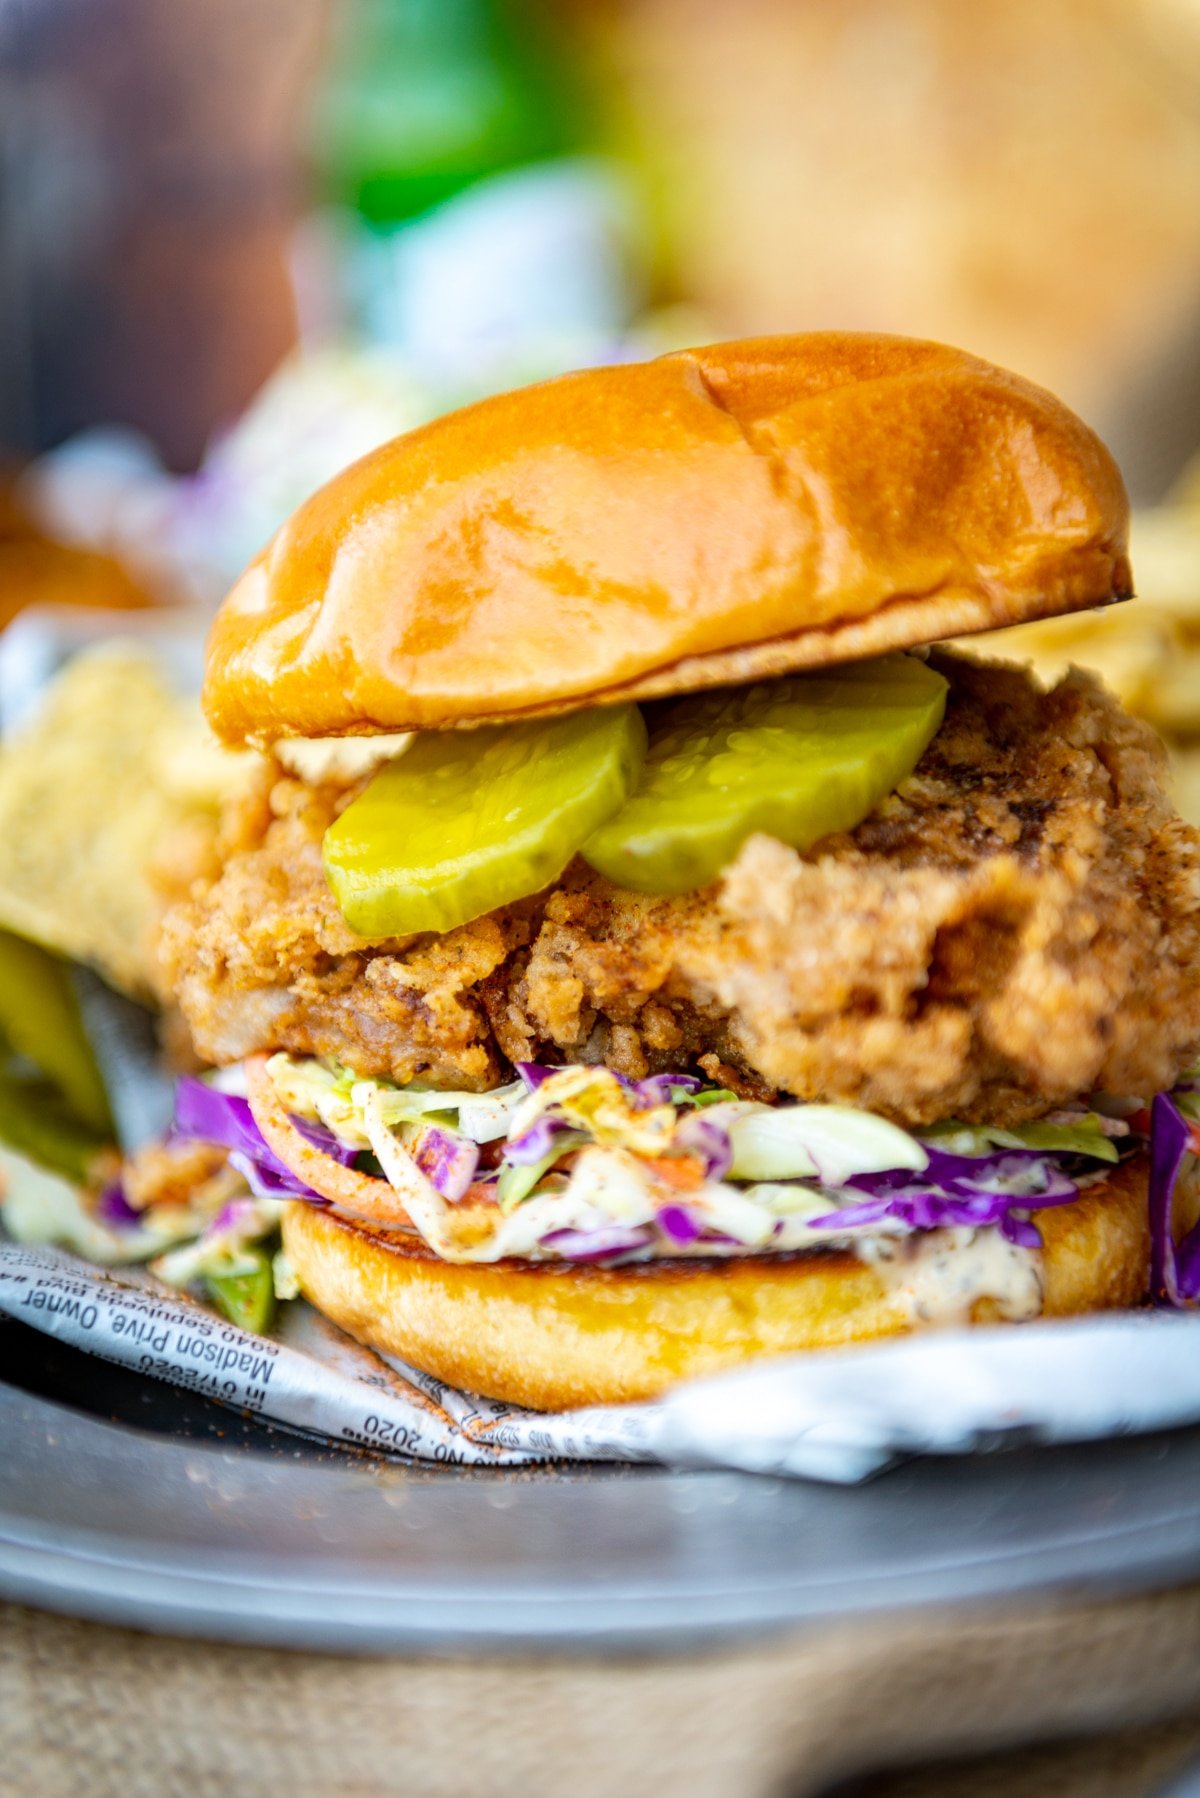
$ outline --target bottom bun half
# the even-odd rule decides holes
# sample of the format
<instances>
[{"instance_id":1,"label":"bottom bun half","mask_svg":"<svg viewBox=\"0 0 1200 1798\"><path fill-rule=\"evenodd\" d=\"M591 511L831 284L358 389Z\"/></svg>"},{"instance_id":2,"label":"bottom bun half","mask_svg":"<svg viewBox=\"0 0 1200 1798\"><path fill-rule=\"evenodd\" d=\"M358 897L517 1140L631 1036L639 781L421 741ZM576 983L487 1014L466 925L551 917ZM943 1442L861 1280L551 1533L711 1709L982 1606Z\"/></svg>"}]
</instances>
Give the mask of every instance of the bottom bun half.
<instances>
[{"instance_id":1,"label":"bottom bun half","mask_svg":"<svg viewBox=\"0 0 1200 1798\"><path fill-rule=\"evenodd\" d=\"M325 1209L292 1201L283 1216L283 1245L305 1295L319 1310L354 1337L466 1391L545 1411L645 1399L679 1382L761 1358L870 1340L910 1331L918 1322L903 1281L841 1249L793 1256L652 1262L607 1269L555 1263L450 1264L411 1236L354 1222ZM1036 1215L1042 1238L1043 1316L1064 1316L1136 1304L1148 1285L1147 1160L1127 1164L1072 1203ZM992 1322L1001 1314L995 1300L981 1297L970 1308L971 1322Z\"/></svg>"}]
</instances>

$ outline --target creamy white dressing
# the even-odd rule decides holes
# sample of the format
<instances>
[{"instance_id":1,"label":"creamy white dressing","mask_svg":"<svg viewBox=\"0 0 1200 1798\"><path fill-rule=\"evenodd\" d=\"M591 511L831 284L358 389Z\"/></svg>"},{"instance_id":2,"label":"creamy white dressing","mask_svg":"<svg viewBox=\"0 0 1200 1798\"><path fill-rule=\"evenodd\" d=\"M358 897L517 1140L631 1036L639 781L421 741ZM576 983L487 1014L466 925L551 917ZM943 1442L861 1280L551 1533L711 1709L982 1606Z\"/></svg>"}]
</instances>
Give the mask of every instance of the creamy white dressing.
<instances>
[{"instance_id":1,"label":"creamy white dressing","mask_svg":"<svg viewBox=\"0 0 1200 1798\"><path fill-rule=\"evenodd\" d=\"M953 1227L899 1237L876 1234L860 1236L852 1245L859 1259L874 1269L893 1293L900 1297L912 1323L970 1323L976 1302L992 1299L1004 1320L1025 1321L1041 1315L1044 1298L1044 1277L1041 1251L1011 1243L998 1228Z\"/></svg>"},{"instance_id":2,"label":"creamy white dressing","mask_svg":"<svg viewBox=\"0 0 1200 1798\"><path fill-rule=\"evenodd\" d=\"M411 732L370 736L349 736L330 738L294 738L277 740L270 748L274 756L287 771L310 785L319 785L325 782L348 783L373 773L386 762L396 759L411 744Z\"/></svg>"}]
</instances>

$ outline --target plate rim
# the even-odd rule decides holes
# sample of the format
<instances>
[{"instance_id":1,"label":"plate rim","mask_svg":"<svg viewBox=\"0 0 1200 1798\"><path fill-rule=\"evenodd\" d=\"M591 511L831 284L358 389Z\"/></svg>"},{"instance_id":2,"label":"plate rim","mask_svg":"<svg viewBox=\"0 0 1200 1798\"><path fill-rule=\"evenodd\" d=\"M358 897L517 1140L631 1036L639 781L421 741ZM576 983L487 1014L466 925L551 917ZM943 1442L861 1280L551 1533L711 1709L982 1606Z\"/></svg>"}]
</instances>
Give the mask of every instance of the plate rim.
<instances>
[{"instance_id":1,"label":"plate rim","mask_svg":"<svg viewBox=\"0 0 1200 1798\"><path fill-rule=\"evenodd\" d=\"M380 1580L378 1568L339 1569L337 1554L306 1558L199 1546L186 1568L170 1564L175 1544L149 1540L142 1551L115 1533L47 1523L10 1507L0 1510L0 1597L64 1614L164 1634L244 1644L361 1654L524 1653L544 1648L578 1653L655 1651L712 1644L876 1615L958 1604L1014 1601L1069 1592L1096 1597L1144 1591L1200 1574L1200 1484L1194 1501L1106 1525L1095 1521L1075 1538L948 1555L938 1565L906 1566L868 1583L779 1572L722 1581L622 1579L609 1591L585 1582L531 1590L528 1581L481 1579L475 1569L458 1584L415 1579L407 1568L394 1580ZM0 1392L30 1406L49 1427L68 1437L95 1431L109 1443L135 1435L151 1454L159 1443L221 1461L242 1453L214 1442L161 1437L1 1383ZM516 1505L523 1490L623 1478L621 1470L524 1471L506 1487ZM759 1475L638 1468L634 1478L701 1492L715 1482L760 1481ZM480 1491L480 1506L492 1502L495 1478L470 1471L465 1482L454 1469L405 1468L403 1474L430 1489L447 1480Z\"/></svg>"}]
</instances>

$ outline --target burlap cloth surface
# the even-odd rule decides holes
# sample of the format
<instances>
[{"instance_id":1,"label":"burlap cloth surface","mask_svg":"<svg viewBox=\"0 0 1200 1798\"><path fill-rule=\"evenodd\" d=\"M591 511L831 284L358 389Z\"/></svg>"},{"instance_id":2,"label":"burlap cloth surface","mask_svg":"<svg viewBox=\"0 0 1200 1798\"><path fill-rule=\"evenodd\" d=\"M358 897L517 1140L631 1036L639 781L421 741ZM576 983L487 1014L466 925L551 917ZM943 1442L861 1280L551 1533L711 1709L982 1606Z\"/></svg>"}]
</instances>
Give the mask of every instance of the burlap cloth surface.
<instances>
[{"instance_id":1,"label":"burlap cloth surface","mask_svg":"<svg viewBox=\"0 0 1200 1798\"><path fill-rule=\"evenodd\" d=\"M485 1795L653 1798L806 1798L844 1775L958 1754L985 1757L927 1773L876 1775L854 1789L879 1798L950 1798L950 1794L1142 1798L1200 1748L1200 1585L1162 1594L1110 1602L1050 1600L867 1619L685 1653L612 1659L538 1658L357 1659L162 1638L0 1606L0 1790L6 1798L108 1797L291 1798L344 1794ZM1076 1746L1030 1749L1027 1744L1074 1737Z\"/></svg>"}]
</instances>

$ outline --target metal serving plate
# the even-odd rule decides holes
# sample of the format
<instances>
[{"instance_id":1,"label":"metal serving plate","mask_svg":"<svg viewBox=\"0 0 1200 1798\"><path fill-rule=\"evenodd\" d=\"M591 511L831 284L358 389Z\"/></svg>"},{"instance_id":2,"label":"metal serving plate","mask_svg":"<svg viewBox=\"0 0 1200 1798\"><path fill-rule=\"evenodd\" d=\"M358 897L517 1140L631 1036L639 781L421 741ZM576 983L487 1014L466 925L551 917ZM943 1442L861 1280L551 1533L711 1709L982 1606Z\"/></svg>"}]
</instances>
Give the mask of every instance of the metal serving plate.
<instances>
[{"instance_id":1,"label":"metal serving plate","mask_svg":"<svg viewBox=\"0 0 1200 1798\"><path fill-rule=\"evenodd\" d=\"M1200 1429L1088 1446L914 1463L862 1488L846 1489L736 1475L624 1469L477 1473L401 1465L323 1448L68 1349L14 1323L0 1323L0 1597L163 1632L306 1648L374 1652L411 1650L660 1648L858 1613L1067 1587L1092 1593L1143 1588L1200 1573Z\"/></svg>"}]
</instances>

